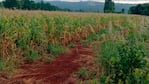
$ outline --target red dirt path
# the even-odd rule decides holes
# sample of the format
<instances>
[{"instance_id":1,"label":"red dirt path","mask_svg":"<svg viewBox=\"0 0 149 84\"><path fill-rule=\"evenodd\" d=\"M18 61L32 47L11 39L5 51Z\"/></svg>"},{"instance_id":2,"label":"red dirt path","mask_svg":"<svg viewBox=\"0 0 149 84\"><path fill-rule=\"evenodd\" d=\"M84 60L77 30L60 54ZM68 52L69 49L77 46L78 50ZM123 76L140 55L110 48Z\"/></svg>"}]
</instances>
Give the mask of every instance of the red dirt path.
<instances>
[{"instance_id":1,"label":"red dirt path","mask_svg":"<svg viewBox=\"0 0 149 84\"><path fill-rule=\"evenodd\" d=\"M69 49L67 53L62 54L54 59L51 63L34 63L21 65L18 69L16 69L14 73L15 73L13 77L9 80L9 84L77 84L77 77L73 74L76 72L84 65L91 66L93 65L93 59L95 55L94 54L91 47L82 46L81 44L77 44L74 48Z\"/></svg>"}]
</instances>

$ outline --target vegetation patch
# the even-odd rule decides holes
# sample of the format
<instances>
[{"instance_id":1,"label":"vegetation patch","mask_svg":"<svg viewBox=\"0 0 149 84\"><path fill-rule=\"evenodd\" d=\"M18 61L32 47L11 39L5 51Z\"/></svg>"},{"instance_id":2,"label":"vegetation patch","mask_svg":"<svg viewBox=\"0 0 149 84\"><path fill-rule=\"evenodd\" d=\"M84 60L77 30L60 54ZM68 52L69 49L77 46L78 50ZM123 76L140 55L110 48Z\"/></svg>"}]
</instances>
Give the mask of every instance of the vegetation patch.
<instances>
[{"instance_id":1,"label":"vegetation patch","mask_svg":"<svg viewBox=\"0 0 149 84\"><path fill-rule=\"evenodd\" d=\"M0 70L3 70L4 66L3 65L3 61L1 57L0 60Z\"/></svg>"},{"instance_id":2,"label":"vegetation patch","mask_svg":"<svg viewBox=\"0 0 149 84\"><path fill-rule=\"evenodd\" d=\"M48 52L55 56L65 52L67 49L66 47L59 44L49 44L48 47Z\"/></svg>"},{"instance_id":3,"label":"vegetation patch","mask_svg":"<svg viewBox=\"0 0 149 84\"><path fill-rule=\"evenodd\" d=\"M85 80L89 80L94 78L96 74L96 73L87 69L83 67L84 68L82 68L77 72L76 73L76 74L79 78L80 79L83 81Z\"/></svg>"},{"instance_id":4,"label":"vegetation patch","mask_svg":"<svg viewBox=\"0 0 149 84\"><path fill-rule=\"evenodd\" d=\"M146 65L147 63L148 62L144 59L146 55L143 47L139 41L137 37L137 34L136 36L133 30L132 32L130 32L126 38L126 40L122 42L118 40L115 42L111 40L111 41L104 42L102 48L103 48L102 53L103 54L100 54L101 61L104 67L105 67L105 71L103 75L102 77L101 75L101 82L104 84L110 83L111 84L126 84L126 83L130 84L134 83L137 84L144 83L142 84L147 84L149 82L147 78L148 74L148 70ZM138 73L141 72L143 73Z\"/></svg>"},{"instance_id":5,"label":"vegetation patch","mask_svg":"<svg viewBox=\"0 0 149 84\"><path fill-rule=\"evenodd\" d=\"M38 52L33 50L30 50L27 57L25 58L29 61L35 61L38 57L39 59L38 55L39 56Z\"/></svg>"}]
</instances>

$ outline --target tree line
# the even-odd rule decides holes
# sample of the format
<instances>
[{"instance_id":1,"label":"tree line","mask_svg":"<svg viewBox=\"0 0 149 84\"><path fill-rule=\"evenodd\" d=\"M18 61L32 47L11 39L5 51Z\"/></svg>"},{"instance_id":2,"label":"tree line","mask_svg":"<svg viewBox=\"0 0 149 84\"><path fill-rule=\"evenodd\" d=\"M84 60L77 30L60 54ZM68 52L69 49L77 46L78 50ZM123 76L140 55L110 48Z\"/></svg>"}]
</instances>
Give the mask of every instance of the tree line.
<instances>
[{"instance_id":1,"label":"tree line","mask_svg":"<svg viewBox=\"0 0 149 84\"><path fill-rule=\"evenodd\" d=\"M56 6L54 6L49 3L47 3L42 0L39 2L35 2L32 0L4 0L4 1L0 3L1 8L2 6L6 8L12 9L16 9L31 10L46 10L51 11L60 10L67 11L68 10L69 12L69 9L62 9Z\"/></svg>"},{"instance_id":2,"label":"tree line","mask_svg":"<svg viewBox=\"0 0 149 84\"><path fill-rule=\"evenodd\" d=\"M131 14L135 14L144 15L148 15L149 17L149 3L145 3L147 4L139 4L135 6L130 7L128 13ZM113 1L111 0L105 0L104 11L106 13L125 13L125 9L120 10L122 11L116 12L115 9L115 5Z\"/></svg>"},{"instance_id":3,"label":"tree line","mask_svg":"<svg viewBox=\"0 0 149 84\"><path fill-rule=\"evenodd\" d=\"M149 17L149 3L147 4L141 4L134 6L129 9L129 13L132 14L146 15L148 15Z\"/></svg>"}]
</instances>

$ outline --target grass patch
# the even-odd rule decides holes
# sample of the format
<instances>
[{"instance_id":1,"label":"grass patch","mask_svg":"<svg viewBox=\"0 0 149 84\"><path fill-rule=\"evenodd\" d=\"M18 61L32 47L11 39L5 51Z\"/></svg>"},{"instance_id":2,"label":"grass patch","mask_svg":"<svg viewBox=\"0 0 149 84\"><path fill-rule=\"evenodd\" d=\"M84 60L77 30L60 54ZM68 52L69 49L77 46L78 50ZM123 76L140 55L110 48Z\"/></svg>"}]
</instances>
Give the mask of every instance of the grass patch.
<instances>
[{"instance_id":1,"label":"grass patch","mask_svg":"<svg viewBox=\"0 0 149 84\"><path fill-rule=\"evenodd\" d=\"M84 45L88 45L92 43L92 42L100 39L101 38L103 37L101 36L108 33L108 29L101 29L100 31L92 34L88 35L86 40L84 41L83 42Z\"/></svg>"},{"instance_id":2,"label":"grass patch","mask_svg":"<svg viewBox=\"0 0 149 84\"><path fill-rule=\"evenodd\" d=\"M77 76L82 80L86 80L93 79L95 76L96 75L95 72L88 70L87 69L83 67L84 68L82 68L77 72L76 73Z\"/></svg>"},{"instance_id":3,"label":"grass patch","mask_svg":"<svg viewBox=\"0 0 149 84\"><path fill-rule=\"evenodd\" d=\"M17 60L12 57L8 58L0 58L0 71L8 72L11 73L16 67L17 65L18 67L18 63L19 64Z\"/></svg>"},{"instance_id":4,"label":"grass patch","mask_svg":"<svg viewBox=\"0 0 149 84\"><path fill-rule=\"evenodd\" d=\"M37 51L32 50L30 51L29 52L27 58L26 56L27 61L35 61L39 56Z\"/></svg>"},{"instance_id":5,"label":"grass patch","mask_svg":"<svg viewBox=\"0 0 149 84\"><path fill-rule=\"evenodd\" d=\"M58 44L49 44L48 47L48 52L55 56L60 54L66 52L67 48L65 46Z\"/></svg>"},{"instance_id":6,"label":"grass patch","mask_svg":"<svg viewBox=\"0 0 149 84\"><path fill-rule=\"evenodd\" d=\"M76 45L72 42L69 42L71 43L67 46L70 48L74 48L75 46Z\"/></svg>"},{"instance_id":7,"label":"grass patch","mask_svg":"<svg viewBox=\"0 0 149 84\"><path fill-rule=\"evenodd\" d=\"M3 65L3 61L1 57L0 60L0 71L3 70L4 66Z\"/></svg>"}]
</instances>

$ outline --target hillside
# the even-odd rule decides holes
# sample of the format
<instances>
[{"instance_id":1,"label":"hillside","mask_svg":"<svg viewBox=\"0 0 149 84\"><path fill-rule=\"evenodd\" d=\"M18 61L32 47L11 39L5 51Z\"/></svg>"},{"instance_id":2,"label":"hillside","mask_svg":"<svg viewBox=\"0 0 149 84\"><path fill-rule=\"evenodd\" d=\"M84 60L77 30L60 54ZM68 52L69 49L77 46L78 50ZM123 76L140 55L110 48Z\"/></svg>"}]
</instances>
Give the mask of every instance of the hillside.
<instances>
[{"instance_id":1,"label":"hillside","mask_svg":"<svg viewBox=\"0 0 149 84\"><path fill-rule=\"evenodd\" d=\"M55 6L60 8L57 8L57 9L61 8L59 9L67 9L65 10L69 9L73 11L77 11L92 12L103 12L104 4L103 2L88 1L74 2L69 2L57 0L53 1L43 1L49 3L50 3L50 4ZM136 6L136 4L125 4L115 3L115 8L116 12L120 12L123 8L125 9L125 13L128 13L129 8L133 6ZM34 9L40 9L36 7L40 7L41 6L35 6L35 7L33 6ZM41 0L33 0L36 2L41 2ZM45 7L46 10L48 7ZM1 7L1 2L0 5Z\"/></svg>"},{"instance_id":2,"label":"hillside","mask_svg":"<svg viewBox=\"0 0 149 84\"><path fill-rule=\"evenodd\" d=\"M99 2L88 1L76 2L71 2L57 1L50 1L51 4L57 6L61 8L67 8L73 10L73 11L80 10L80 9L84 11L91 12L103 12L104 4L105 3ZM135 6L135 4L122 4L116 3L115 5L116 11L121 11L122 8L126 9L125 10L125 12L127 12L131 6Z\"/></svg>"}]
</instances>

